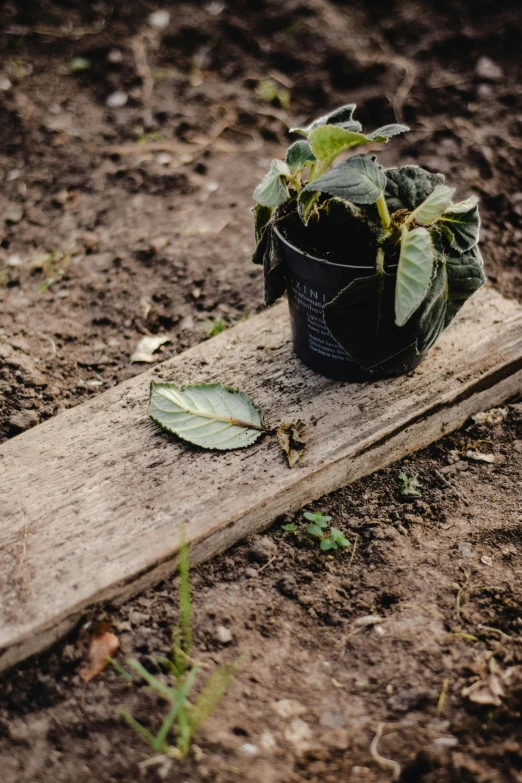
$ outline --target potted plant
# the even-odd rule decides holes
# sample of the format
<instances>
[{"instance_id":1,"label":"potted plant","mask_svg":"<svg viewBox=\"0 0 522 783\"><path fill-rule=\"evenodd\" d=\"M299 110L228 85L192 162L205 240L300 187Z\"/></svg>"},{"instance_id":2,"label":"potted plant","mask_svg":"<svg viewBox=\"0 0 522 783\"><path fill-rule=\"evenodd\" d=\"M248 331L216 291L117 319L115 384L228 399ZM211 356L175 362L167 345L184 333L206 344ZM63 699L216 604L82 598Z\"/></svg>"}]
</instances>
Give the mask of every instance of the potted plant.
<instances>
[{"instance_id":1,"label":"potted plant","mask_svg":"<svg viewBox=\"0 0 522 783\"><path fill-rule=\"evenodd\" d=\"M309 367L326 376L345 380L360 380L404 374L416 367L469 297L485 283L482 260L477 246L480 226L477 198L473 196L459 203L451 203L455 189L444 185L444 176L410 165L384 170L372 155L356 153L332 167L340 154L364 145L385 141L410 129L400 124L387 125L367 134L353 117L355 104L346 105L316 120L306 127L291 129L302 137L288 148L285 160L273 160L269 170L254 192L256 249L252 261L264 265L265 305L270 305L287 290L295 352Z\"/></svg>"}]
</instances>

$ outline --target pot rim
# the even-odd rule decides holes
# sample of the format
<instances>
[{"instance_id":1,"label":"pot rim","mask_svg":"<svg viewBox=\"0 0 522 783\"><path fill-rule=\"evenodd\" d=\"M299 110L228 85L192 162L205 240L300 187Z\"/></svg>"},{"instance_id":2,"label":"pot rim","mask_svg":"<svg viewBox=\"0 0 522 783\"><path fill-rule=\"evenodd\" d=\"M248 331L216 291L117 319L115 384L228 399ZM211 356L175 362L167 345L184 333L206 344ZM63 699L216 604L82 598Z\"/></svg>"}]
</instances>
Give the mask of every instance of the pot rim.
<instances>
[{"instance_id":1,"label":"pot rim","mask_svg":"<svg viewBox=\"0 0 522 783\"><path fill-rule=\"evenodd\" d=\"M337 263L313 256L305 251L289 242L279 230L275 224L273 224L273 229L280 240L297 252L310 259L327 265L333 267L348 269L363 269L367 270L373 268L366 265L354 265Z\"/></svg>"},{"instance_id":2,"label":"pot rim","mask_svg":"<svg viewBox=\"0 0 522 783\"><path fill-rule=\"evenodd\" d=\"M376 266L342 264L333 262L322 258L316 257L289 242L278 229L275 223L273 223L273 229L281 241L298 253L311 260L317 261L323 264L340 269L350 269L365 270L372 269L376 270ZM386 268L384 270L386 274L387 269L392 270L398 270L398 264L391 264Z\"/></svg>"}]
</instances>

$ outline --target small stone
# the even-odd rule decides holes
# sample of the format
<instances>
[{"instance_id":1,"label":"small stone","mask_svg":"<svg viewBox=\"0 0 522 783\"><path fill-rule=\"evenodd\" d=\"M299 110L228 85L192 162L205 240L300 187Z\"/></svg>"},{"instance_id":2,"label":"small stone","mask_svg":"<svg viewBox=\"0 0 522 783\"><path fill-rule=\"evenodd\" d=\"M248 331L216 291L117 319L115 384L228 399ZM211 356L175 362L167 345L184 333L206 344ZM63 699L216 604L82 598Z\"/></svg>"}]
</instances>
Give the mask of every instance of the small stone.
<instances>
[{"instance_id":1,"label":"small stone","mask_svg":"<svg viewBox=\"0 0 522 783\"><path fill-rule=\"evenodd\" d=\"M342 728L338 728L324 734L321 738L321 741L328 746L341 750L347 750L350 745L350 734L347 729Z\"/></svg>"},{"instance_id":2,"label":"small stone","mask_svg":"<svg viewBox=\"0 0 522 783\"><path fill-rule=\"evenodd\" d=\"M277 546L268 536L260 536L255 538L251 546L248 551L248 556L250 560L260 563L265 563L277 553Z\"/></svg>"},{"instance_id":3,"label":"small stone","mask_svg":"<svg viewBox=\"0 0 522 783\"><path fill-rule=\"evenodd\" d=\"M110 108L118 108L122 107L126 104L128 100L128 96L125 92L121 91L116 91L108 96L106 100L106 105Z\"/></svg>"},{"instance_id":4,"label":"small stone","mask_svg":"<svg viewBox=\"0 0 522 783\"><path fill-rule=\"evenodd\" d=\"M273 703L273 709L281 718L288 719L298 717L306 713L307 709L302 703L294 699L281 699Z\"/></svg>"},{"instance_id":5,"label":"small stone","mask_svg":"<svg viewBox=\"0 0 522 783\"><path fill-rule=\"evenodd\" d=\"M277 587L280 592L287 597L291 598L295 598L297 595L297 586L295 578L290 574L285 574L279 579L277 583Z\"/></svg>"},{"instance_id":6,"label":"small stone","mask_svg":"<svg viewBox=\"0 0 522 783\"><path fill-rule=\"evenodd\" d=\"M9 428L15 432L23 432L31 428L39 423L38 415L34 411L26 409L27 410L22 410L12 415L9 419Z\"/></svg>"},{"instance_id":7,"label":"small stone","mask_svg":"<svg viewBox=\"0 0 522 783\"><path fill-rule=\"evenodd\" d=\"M312 732L310 726L300 718L296 718L284 729L284 736L286 740L294 745L298 751L304 750L308 741L312 738Z\"/></svg>"},{"instance_id":8,"label":"small stone","mask_svg":"<svg viewBox=\"0 0 522 783\"><path fill-rule=\"evenodd\" d=\"M161 30L165 29L168 25L170 20L170 12L167 10L159 9L149 15L149 19L148 19L150 26L156 29Z\"/></svg>"},{"instance_id":9,"label":"small stone","mask_svg":"<svg viewBox=\"0 0 522 783\"><path fill-rule=\"evenodd\" d=\"M478 77L490 81L498 81L502 79L504 75L503 70L492 60L485 56L481 56L477 62L475 70Z\"/></svg>"},{"instance_id":10,"label":"small stone","mask_svg":"<svg viewBox=\"0 0 522 783\"><path fill-rule=\"evenodd\" d=\"M440 737L433 740L433 744L444 747L455 747L458 743L458 739L449 735L448 737Z\"/></svg>"},{"instance_id":11,"label":"small stone","mask_svg":"<svg viewBox=\"0 0 522 783\"><path fill-rule=\"evenodd\" d=\"M256 577L258 573L257 569L251 567L247 567L244 572L245 576L250 579Z\"/></svg>"},{"instance_id":12,"label":"small stone","mask_svg":"<svg viewBox=\"0 0 522 783\"><path fill-rule=\"evenodd\" d=\"M14 224L20 222L22 219L24 214L23 207L19 204L8 204L7 208L3 211L3 218L6 223L12 223Z\"/></svg>"},{"instance_id":13,"label":"small stone","mask_svg":"<svg viewBox=\"0 0 522 783\"><path fill-rule=\"evenodd\" d=\"M266 730L261 735L259 743L262 749L268 752L272 752L276 749L277 745L276 741L273 735L270 731Z\"/></svg>"},{"instance_id":14,"label":"small stone","mask_svg":"<svg viewBox=\"0 0 522 783\"><path fill-rule=\"evenodd\" d=\"M430 695L429 691L421 688L412 688L393 696L388 699L388 704L393 711L400 712L408 712L421 706L426 702Z\"/></svg>"},{"instance_id":15,"label":"small stone","mask_svg":"<svg viewBox=\"0 0 522 783\"><path fill-rule=\"evenodd\" d=\"M116 64L123 62L123 53L118 49L114 49L109 52L107 56L107 60L111 63Z\"/></svg>"},{"instance_id":16,"label":"small stone","mask_svg":"<svg viewBox=\"0 0 522 783\"><path fill-rule=\"evenodd\" d=\"M259 755L259 748L251 743L244 743L240 748L241 752L247 756L252 757Z\"/></svg>"},{"instance_id":17,"label":"small stone","mask_svg":"<svg viewBox=\"0 0 522 783\"><path fill-rule=\"evenodd\" d=\"M458 548L459 552L462 557L468 557L468 558L473 556L473 546L471 542L464 542L459 542Z\"/></svg>"},{"instance_id":18,"label":"small stone","mask_svg":"<svg viewBox=\"0 0 522 783\"><path fill-rule=\"evenodd\" d=\"M214 636L215 640L224 645L228 644L233 640L233 636L230 630L224 626L220 624L217 628Z\"/></svg>"},{"instance_id":19,"label":"small stone","mask_svg":"<svg viewBox=\"0 0 522 783\"><path fill-rule=\"evenodd\" d=\"M167 247L169 243L169 238L163 236L155 238L151 241L151 248L155 253L159 253Z\"/></svg>"}]
</instances>

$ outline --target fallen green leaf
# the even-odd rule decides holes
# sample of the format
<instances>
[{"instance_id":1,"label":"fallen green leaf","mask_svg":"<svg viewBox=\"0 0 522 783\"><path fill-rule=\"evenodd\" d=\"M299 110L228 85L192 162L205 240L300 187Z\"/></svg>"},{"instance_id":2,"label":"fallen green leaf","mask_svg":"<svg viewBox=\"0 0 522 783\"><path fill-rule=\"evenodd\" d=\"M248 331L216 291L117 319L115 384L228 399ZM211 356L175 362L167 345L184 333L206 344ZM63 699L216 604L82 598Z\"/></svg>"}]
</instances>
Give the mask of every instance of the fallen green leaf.
<instances>
[{"instance_id":1,"label":"fallen green leaf","mask_svg":"<svg viewBox=\"0 0 522 783\"><path fill-rule=\"evenodd\" d=\"M263 413L244 392L232 389L217 383L202 383L190 386L179 386L174 383L151 381L149 415L151 419L161 427L187 441L206 449L226 450L245 447L254 443L265 430L263 423Z\"/></svg>"}]
</instances>

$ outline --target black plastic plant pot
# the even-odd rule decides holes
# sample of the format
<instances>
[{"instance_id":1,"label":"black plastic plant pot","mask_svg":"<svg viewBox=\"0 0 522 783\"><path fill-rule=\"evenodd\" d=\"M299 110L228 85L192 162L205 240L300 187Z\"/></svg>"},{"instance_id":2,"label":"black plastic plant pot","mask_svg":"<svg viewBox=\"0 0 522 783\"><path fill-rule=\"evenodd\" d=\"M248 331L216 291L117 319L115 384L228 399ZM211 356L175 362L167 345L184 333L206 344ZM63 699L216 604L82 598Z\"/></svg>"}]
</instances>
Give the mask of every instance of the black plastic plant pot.
<instances>
[{"instance_id":1,"label":"black plastic plant pot","mask_svg":"<svg viewBox=\"0 0 522 783\"><path fill-rule=\"evenodd\" d=\"M333 338L325 324L323 314L324 306L355 279L375 274L374 268L366 266L341 265L311 256L293 245L274 227L275 232L281 243L282 253L285 268L294 350L299 359L316 372L328 378L356 382L376 380L381 377L402 375L415 369L424 356L418 355L414 347L401 353L400 358L390 360L376 372L369 373L356 364Z\"/></svg>"}]
</instances>

